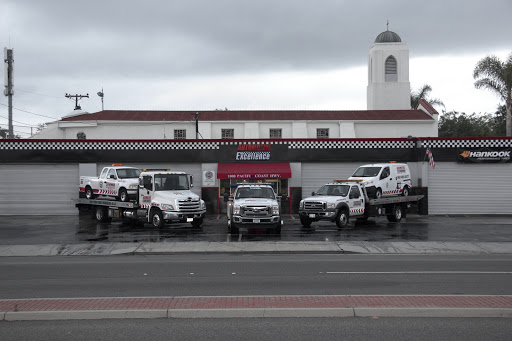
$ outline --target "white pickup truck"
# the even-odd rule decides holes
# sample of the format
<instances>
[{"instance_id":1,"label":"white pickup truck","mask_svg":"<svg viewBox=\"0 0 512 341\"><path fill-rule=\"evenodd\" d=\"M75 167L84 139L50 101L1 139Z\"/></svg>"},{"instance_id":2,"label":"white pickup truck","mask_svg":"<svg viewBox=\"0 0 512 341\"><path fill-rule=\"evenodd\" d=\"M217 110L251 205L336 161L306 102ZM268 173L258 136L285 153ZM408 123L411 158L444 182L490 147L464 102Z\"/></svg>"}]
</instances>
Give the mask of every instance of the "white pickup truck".
<instances>
[{"instance_id":1,"label":"white pickup truck","mask_svg":"<svg viewBox=\"0 0 512 341\"><path fill-rule=\"evenodd\" d=\"M300 201L299 211L300 221L304 226L309 227L313 221L325 220L336 222L338 228L342 228L348 224L350 218L365 220L370 217L381 216L387 216L388 221L393 222L398 222L405 217L408 203L418 201L424 196L418 195L399 196L376 199L369 199L366 189L361 180L339 180L323 185L313 196L304 199Z\"/></svg>"},{"instance_id":2,"label":"white pickup truck","mask_svg":"<svg viewBox=\"0 0 512 341\"><path fill-rule=\"evenodd\" d=\"M239 233L239 229L257 228L262 229L273 229L278 235L281 231L282 223L278 198L270 184L258 183L252 184L246 183L238 185L233 195L229 200L227 213L228 221L228 229L231 234Z\"/></svg>"},{"instance_id":3,"label":"white pickup truck","mask_svg":"<svg viewBox=\"0 0 512 341\"><path fill-rule=\"evenodd\" d=\"M99 177L95 177L81 176L79 187L80 196L84 196L88 199L93 199L98 196L102 196L115 197L124 202L130 201L130 198L136 199L139 180L140 170L133 167L127 167L120 164L114 164L110 167L104 167Z\"/></svg>"},{"instance_id":4,"label":"white pickup truck","mask_svg":"<svg viewBox=\"0 0 512 341\"><path fill-rule=\"evenodd\" d=\"M192 176L182 172L171 172L167 170L142 170L138 178L136 201L132 202L110 201L99 199L76 199L76 206L82 211L92 212L98 221L105 222L115 218L126 220L137 220L151 223L156 228L160 228L166 223L190 223L195 227L199 227L203 222L206 212L206 203L190 190L192 186Z\"/></svg>"}]
</instances>

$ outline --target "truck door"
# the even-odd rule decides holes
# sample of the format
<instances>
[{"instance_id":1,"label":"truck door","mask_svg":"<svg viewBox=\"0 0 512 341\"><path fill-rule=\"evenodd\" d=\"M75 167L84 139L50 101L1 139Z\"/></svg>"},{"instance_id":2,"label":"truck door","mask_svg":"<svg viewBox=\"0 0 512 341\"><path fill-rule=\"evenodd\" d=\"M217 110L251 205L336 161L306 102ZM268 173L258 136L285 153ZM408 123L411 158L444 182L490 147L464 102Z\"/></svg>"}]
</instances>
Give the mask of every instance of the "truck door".
<instances>
[{"instance_id":1,"label":"truck door","mask_svg":"<svg viewBox=\"0 0 512 341\"><path fill-rule=\"evenodd\" d=\"M139 203L141 208L144 208L149 209L151 204L151 199L153 195L154 190L153 185L153 180L151 175L145 175L141 178L143 183L139 184Z\"/></svg>"},{"instance_id":2,"label":"truck door","mask_svg":"<svg viewBox=\"0 0 512 341\"><path fill-rule=\"evenodd\" d=\"M387 196L396 194L397 185L396 176L392 176L391 171L389 166L385 167L384 167L379 178L382 186L382 192L383 196Z\"/></svg>"},{"instance_id":3,"label":"truck door","mask_svg":"<svg viewBox=\"0 0 512 341\"><path fill-rule=\"evenodd\" d=\"M108 192L107 194L113 195L117 195L117 191L116 186L117 175L115 169L111 168L108 172L105 180L103 180L104 183Z\"/></svg>"},{"instance_id":4,"label":"truck door","mask_svg":"<svg viewBox=\"0 0 512 341\"><path fill-rule=\"evenodd\" d=\"M364 215L364 211L365 207L364 202L364 198L360 190L359 186L355 185L352 185L349 194L349 200L350 216L359 216Z\"/></svg>"}]
</instances>

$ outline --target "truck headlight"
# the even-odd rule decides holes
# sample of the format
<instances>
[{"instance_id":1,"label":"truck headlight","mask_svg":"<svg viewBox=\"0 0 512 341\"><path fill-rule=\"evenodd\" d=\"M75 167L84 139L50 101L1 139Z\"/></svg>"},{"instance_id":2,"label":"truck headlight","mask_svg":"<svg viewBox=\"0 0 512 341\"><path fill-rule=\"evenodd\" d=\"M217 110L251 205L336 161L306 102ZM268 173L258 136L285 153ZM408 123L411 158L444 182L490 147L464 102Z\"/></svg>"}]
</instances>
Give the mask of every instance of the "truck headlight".
<instances>
[{"instance_id":1,"label":"truck headlight","mask_svg":"<svg viewBox=\"0 0 512 341\"><path fill-rule=\"evenodd\" d=\"M233 214L240 214L240 207L239 205L235 205L233 208Z\"/></svg>"},{"instance_id":2,"label":"truck headlight","mask_svg":"<svg viewBox=\"0 0 512 341\"><path fill-rule=\"evenodd\" d=\"M201 201L201 210L205 210L206 208L205 202L202 200Z\"/></svg>"},{"instance_id":3,"label":"truck headlight","mask_svg":"<svg viewBox=\"0 0 512 341\"><path fill-rule=\"evenodd\" d=\"M129 186L129 189L137 189L138 185L137 184L133 184Z\"/></svg>"},{"instance_id":4,"label":"truck headlight","mask_svg":"<svg viewBox=\"0 0 512 341\"><path fill-rule=\"evenodd\" d=\"M334 203L327 203L326 207L329 209L334 209L336 206L336 204Z\"/></svg>"},{"instance_id":5,"label":"truck headlight","mask_svg":"<svg viewBox=\"0 0 512 341\"><path fill-rule=\"evenodd\" d=\"M161 204L160 206L162 210L174 210L174 209L173 205L165 204Z\"/></svg>"},{"instance_id":6,"label":"truck headlight","mask_svg":"<svg viewBox=\"0 0 512 341\"><path fill-rule=\"evenodd\" d=\"M279 205L273 205L272 208L272 212L273 216L275 214L279 214Z\"/></svg>"},{"instance_id":7,"label":"truck headlight","mask_svg":"<svg viewBox=\"0 0 512 341\"><path fill-rule=\"evenodd\" d=\"M301 200L299 204L299 208L302 209L304 208L304 200Z\"/></svg>"}]
</instances>

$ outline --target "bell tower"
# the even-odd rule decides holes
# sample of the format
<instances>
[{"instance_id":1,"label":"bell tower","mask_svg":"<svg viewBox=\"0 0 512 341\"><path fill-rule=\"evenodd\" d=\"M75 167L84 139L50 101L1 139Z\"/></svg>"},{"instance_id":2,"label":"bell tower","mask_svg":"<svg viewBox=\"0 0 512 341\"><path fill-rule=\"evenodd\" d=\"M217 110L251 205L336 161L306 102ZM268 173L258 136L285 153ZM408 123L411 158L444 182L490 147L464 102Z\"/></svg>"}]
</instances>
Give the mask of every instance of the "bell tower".
<instances>
[{"instance_id":1,"label":"bell tower","mask_svg":"<svg viewBox=\"0 0 512 341\"><path fill-rule=\"evenodd\" d=\"M401 41L400 36L394 32L387 30L378 35L369 53L368 70L367 103L367 110L406 110L410 109L409 55L409 50L407 44Z\"/></svg>"}]
</instances>

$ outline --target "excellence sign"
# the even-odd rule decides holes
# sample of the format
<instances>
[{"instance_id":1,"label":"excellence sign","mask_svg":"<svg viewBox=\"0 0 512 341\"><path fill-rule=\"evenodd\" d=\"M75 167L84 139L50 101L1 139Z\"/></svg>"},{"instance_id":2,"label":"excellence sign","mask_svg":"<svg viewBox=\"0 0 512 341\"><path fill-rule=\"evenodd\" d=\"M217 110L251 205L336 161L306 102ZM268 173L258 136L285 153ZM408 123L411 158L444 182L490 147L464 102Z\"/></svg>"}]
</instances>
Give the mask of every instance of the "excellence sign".
<instances>
[{"instance_id":1,"label":"excellence sign","mask_svg":"<svg viewBox=\"0 0 512 341\"><path fill-rule=\"evenodd\" d=\"M237 149L236 158L237 161L266 161L270 160L271 153L270 152L270 144L240 144Z\"/></svg>"}]
</instances>

